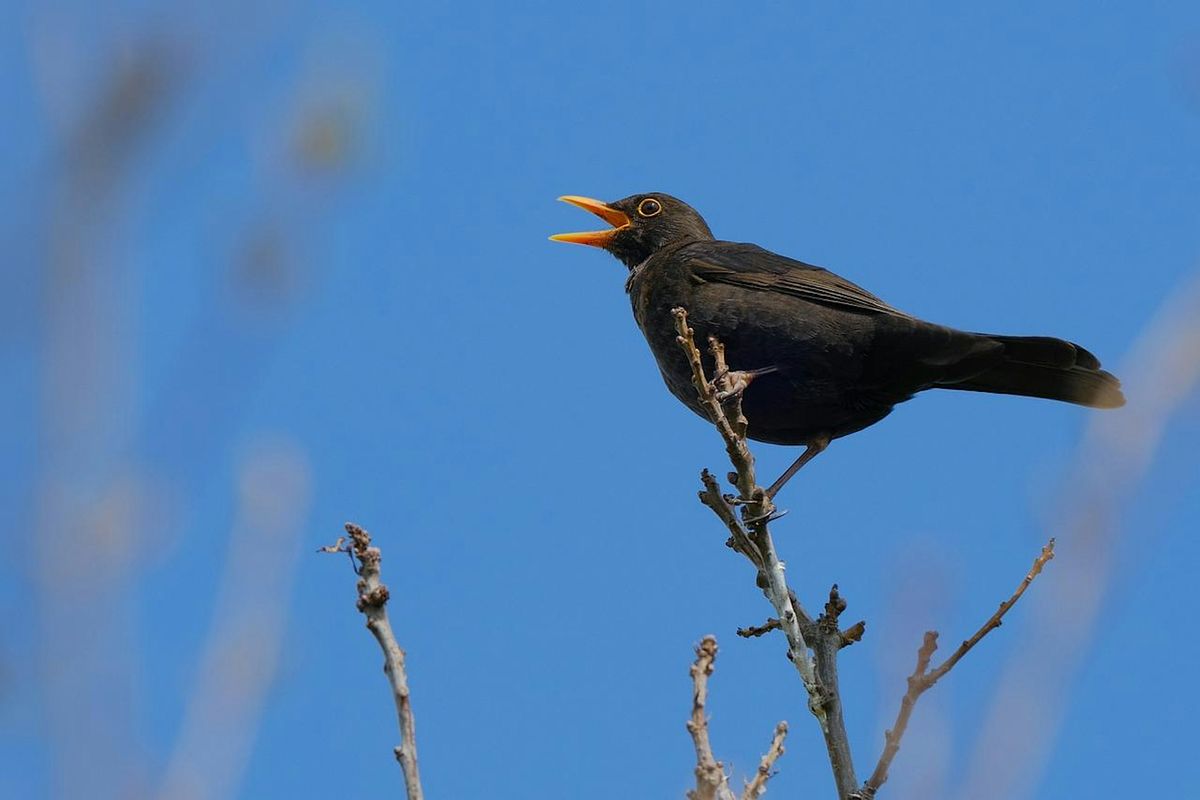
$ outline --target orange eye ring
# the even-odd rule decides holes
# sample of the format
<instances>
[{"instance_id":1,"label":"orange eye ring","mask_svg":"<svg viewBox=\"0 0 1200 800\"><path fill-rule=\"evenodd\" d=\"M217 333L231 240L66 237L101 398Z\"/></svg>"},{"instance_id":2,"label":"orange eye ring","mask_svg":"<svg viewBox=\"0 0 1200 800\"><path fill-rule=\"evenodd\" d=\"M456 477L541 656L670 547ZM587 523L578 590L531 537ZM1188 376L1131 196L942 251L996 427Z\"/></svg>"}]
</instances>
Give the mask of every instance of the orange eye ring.
<instances>
[{"instance_id":1,"label":"orange eye ring","mask_svg":"<svg viewBox=\"0 0 1200 800\"><path fill-rule=\"evenodd\" d=\"M643 217L652 217L662 212L662 206L660 202L653 198L646 198L639 203L637 209L638 214Z\"/></svg>"}]
</instances>

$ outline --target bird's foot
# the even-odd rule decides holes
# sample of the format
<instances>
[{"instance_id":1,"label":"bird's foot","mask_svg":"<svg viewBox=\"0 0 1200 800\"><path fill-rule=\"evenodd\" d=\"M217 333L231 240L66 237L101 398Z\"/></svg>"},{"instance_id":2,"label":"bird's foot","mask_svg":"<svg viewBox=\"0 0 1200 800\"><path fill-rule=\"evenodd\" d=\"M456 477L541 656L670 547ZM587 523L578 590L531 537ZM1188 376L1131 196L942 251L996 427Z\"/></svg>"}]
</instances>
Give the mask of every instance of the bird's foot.
<instances>
[{"instance_id":1,"label":"bird's foot","mask_svg":"<svg viewBox=\"0 0 1200 800\"><path fill-rule=\"evenodd\" d=\"M742 524L749 526L761 523L769 523L779 519L785 516L789 513L787 509L779 509L772 507L770 510L763 514L752 517L743 517Z\"/></svg>"},{"instance_id":2,"label":"bird's foot","mask_svg":"<svg viewBox=\"0 0 1200 800\"><path fill-rule=\"evenodd\" d=\"M721 370L714 376L713 386L716 391L716 397L718 401L723 402L740 395L747 389L756 378L777 371L774 366L760 369L743 371L731 371L727 369Z\"/></svg>"}]
</instances>

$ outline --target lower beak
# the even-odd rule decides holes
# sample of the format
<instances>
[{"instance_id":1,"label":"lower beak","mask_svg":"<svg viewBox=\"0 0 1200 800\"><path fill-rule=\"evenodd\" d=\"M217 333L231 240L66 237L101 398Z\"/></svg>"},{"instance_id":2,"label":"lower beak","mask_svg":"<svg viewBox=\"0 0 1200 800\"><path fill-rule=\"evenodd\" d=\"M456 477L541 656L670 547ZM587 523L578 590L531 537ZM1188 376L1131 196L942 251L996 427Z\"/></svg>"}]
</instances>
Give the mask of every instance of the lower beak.
<instances>
[{"instance_id":1,"label":"lower beak","mask_svg":"<svg viewBox=\"0 0 1200 800\"><path fill-rule=\"evenodd\" d=\"M607 247L617 233L630 225L630 219L625 213L609 206L601 201L579 196L563 196L558 199L586 210L602 218L614 227L600 231L557 234L551 236L550 240L600 247Z\"/></svg>"}]
</instances>

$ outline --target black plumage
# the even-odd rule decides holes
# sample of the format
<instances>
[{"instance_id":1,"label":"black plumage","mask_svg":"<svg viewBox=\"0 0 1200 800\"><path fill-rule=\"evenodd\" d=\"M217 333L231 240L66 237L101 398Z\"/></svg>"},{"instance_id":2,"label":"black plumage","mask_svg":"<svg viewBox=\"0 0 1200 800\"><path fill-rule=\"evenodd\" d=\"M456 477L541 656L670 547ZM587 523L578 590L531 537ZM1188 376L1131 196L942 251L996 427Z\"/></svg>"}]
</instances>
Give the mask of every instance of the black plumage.
<instances>
[{"instance_id":1,"label":"black plumage","mask_svg":"<svg viewBox=\"0 0 1200 800\"><path fill-rule=\"evenodd\" d=\"M927 322L894 308L866 290L827 270L782 256L755 245L716 240L700 215L680 199L658 193L635 195L610 204L578 197L563 198L604 218L614 226L611 230L551 237L605 248L630 268L626 284L636 320L648 342L670 391L697 414L705 415L692 386L690 368L675 339L671 308L684 307L700 341L713 334L725 344L728 363L749 381L742 400L752 439L780 444L805 445L809 448L770 493L832 440L872 425L919 391L940 388L1040 397L1100 408L1123 406L1119 381L1085 348L1062 339L971 333Z\"/></svg>"}]
</instances>

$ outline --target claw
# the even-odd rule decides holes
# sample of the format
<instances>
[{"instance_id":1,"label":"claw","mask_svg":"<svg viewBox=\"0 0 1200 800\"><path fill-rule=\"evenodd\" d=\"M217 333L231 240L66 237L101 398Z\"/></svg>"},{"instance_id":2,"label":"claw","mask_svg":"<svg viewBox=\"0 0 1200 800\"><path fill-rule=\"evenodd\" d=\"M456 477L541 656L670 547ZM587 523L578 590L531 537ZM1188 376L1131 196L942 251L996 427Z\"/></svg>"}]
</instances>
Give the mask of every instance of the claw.
<instances>
[{"instance_id":1,"label":"claw","mask_svg":"<svg viewBox=\"0 0 1200 800\"><path fill-rule=\"evenodd\" d=\"M773 508L770 511L764 514L749 518L744 518L742 521L744 525L753 525L760 522L770 523L783 517L790 512L786 509L781 510Z\"/></svg>"},{"instance_id":2,"label":"claw","mask_svg":"<svg viewBox=\"0 0 1200 800\"><path fill-rule=\"evenodd\" d=\"M725 386L716 393L717 401L724 402L729 399L742 394L751 384L758 377L775 372L777 368L773 366L754 370L740 371L721 370L714 379L714 387Z\"/></svg>"},{"instance_id":3,"label":"claw","mask_svg":"<svg viewBox=\"0 0 1200 800\"><path fill-rule=\"evenodd\" d=\"M754 377L752 373L741 371L736 372L730 372L721 379L717 384L726 387L715 394L719 402L723 402L736 396L739 396L748 388Z\"/></svg>"}]
</instances>

